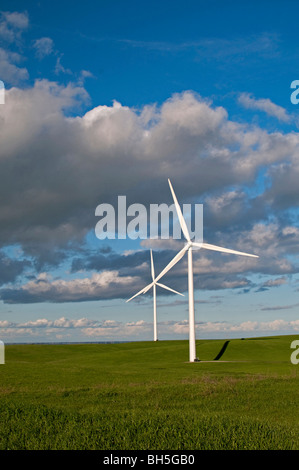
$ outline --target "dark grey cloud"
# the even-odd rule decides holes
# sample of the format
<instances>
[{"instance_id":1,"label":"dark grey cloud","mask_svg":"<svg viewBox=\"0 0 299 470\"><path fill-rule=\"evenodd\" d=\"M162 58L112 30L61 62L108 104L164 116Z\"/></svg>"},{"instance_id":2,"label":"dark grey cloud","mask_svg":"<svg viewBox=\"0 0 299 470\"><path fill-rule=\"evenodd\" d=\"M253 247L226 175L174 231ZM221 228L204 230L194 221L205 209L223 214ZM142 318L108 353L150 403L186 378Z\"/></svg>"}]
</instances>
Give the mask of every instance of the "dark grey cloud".
<instances>
[{"instance_id":1,"label":"dark grey cloud","mask_svg":"<svg viewBox=\"0 0 299 470\"><path fill-rule=\"evenodd\" d=\"M263 311L273 311L284 310L291 309L298 306L299 304L299 303L295 303L297 304L283 305L264 307L260 309Z\"/></svg>"},{"instance_id":2,"label":"dark grey cloud","mask_svg":"<svg viewBox=\"0 0 299 470\"><path fill-rule=\"evenodd\" d=\"M144 250L145 251L139 251L126 255L112 252L109 250L107 254L93 252L89 254L85 257L80 258L76 257L72 260L72 265L71 269L73 273L82 270L93 270L100 271L106 269L126 269L126 270L137 267L141 264L149 261L149 252Z\"/></svg>"},{"instance_id":3,"label":"dark grey cloud","mask_svg":"<svg viewBox=\"0 0 299 470\"><path fill-rule=\"evenodd\" d=\"M31 266L31 262L28 260L21 260L13 259L7 256L2 252L0 250L0 284L2 285L8 283L13 282L23 273L26 268Z\"/></svg>"}]
</instances>

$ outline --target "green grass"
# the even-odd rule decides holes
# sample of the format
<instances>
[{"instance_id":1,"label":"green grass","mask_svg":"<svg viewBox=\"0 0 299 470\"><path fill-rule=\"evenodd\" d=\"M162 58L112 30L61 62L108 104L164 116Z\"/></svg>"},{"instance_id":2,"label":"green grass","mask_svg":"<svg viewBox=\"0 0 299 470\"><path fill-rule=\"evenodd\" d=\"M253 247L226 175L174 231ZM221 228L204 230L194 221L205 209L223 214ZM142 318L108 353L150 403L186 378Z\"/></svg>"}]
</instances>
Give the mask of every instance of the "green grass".
<instances>
[{"instance_id":1,"label":"green grass","mask_svg":"<svg viewBox=\"0 0 299 470\"><path fill-rule=\"evenodd\" d=\"M299 367L290 363L292 336L224 341L220 340L197 341L198 363L188 364L188 341L170 341L111 344L51 345L6 345L5 352L6 363L0 367L0 449L70 449L141 450L252 449L299 450L299 424L298 413Z\"/></svg>"}]
</instances>

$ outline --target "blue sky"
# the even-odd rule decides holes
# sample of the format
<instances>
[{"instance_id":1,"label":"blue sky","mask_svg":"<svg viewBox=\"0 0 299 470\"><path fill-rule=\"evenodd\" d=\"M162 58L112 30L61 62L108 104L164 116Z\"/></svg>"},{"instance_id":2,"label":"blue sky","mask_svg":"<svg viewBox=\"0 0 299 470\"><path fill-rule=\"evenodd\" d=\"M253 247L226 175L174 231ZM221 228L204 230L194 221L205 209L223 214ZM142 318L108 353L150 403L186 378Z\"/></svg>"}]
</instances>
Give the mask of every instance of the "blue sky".
<instances>
[{"instance_id":1,"label":"blue sky","mask_svg":"<svg viewBox=\"0 0 299 470\"><path fill-rule=\"evenodd\" d=\"M20 2L3 0L0 14L0 78L5 84L5 104L0 104L0 227L0 339L5 342L147 340L153 338L151 294L126 304L127 299L150 281L149 248L153 248L157 272L163 268L181 246L179 242L158 240L98 240L95 235L95 208L102 203L116 204L118 195L126 195L128 204L172 203L167 178L171 179L180 203L202 203L204 207L204 239L208 242L260 255L258 261L207 252L196 253L194 260L197 338L224 338L296 333L298 329L299 283L299 235L298 212L299 197L298 108L291 101L291 82L299 79L297 24L299 6L295 2L177 1L152 2L88 1L83 4L65 1ZM186 294L184 298L158 291L158 332L160 339L188 338L186 260L182 260L165 278L165 283Z\"/></svg>"}]
</instances>

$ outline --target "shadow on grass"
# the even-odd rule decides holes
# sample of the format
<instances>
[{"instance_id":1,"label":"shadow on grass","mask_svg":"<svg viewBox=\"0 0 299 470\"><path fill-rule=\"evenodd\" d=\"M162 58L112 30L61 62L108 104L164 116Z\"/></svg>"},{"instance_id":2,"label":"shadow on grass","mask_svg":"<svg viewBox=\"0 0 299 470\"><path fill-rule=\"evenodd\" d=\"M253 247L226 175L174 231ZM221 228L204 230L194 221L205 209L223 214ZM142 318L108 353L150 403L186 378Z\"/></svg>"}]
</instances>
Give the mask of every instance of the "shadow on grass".
<instances>
[{"instance_id":1,"label":"shadow on grass","mask_svg":"<svg viewBox=\"0 0 299 470\"><path fill-rule=\"evenodd\" d=\"M226 341L217 355L214 359L215 361L220 359L226 350L228 345L230 341Z\"/></svg>"}]
</instances>

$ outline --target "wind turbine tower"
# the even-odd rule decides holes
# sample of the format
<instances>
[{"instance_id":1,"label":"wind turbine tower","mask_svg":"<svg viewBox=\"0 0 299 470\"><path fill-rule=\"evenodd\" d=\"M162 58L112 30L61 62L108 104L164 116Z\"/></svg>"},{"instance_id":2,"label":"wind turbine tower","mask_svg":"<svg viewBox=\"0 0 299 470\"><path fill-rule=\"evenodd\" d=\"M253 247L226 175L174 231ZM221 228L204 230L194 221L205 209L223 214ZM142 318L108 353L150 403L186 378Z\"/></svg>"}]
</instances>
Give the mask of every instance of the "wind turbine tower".
<instances>
[{"instance_id":1,"label":"wind turbine tower","mask_svg":"<svg viewBox=\"0 0 299 470\"><path fill-rule=\"evenodd\" d=\"M184 217L169 178L168 181L174 202L182 232L186 240L186 244L180 252L179 251L170 262L156 278L156 283L163 276L188 252L188 284L189 306L189 361L193 362L197 361L196 353L195 330L194 294L193 269L193 257L192 248L199 248L226 253L251 257L258 258L257 255L250 254L205 243L192 242L190 236Z\"/></svg>"}]
</instances>

